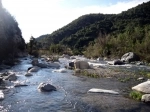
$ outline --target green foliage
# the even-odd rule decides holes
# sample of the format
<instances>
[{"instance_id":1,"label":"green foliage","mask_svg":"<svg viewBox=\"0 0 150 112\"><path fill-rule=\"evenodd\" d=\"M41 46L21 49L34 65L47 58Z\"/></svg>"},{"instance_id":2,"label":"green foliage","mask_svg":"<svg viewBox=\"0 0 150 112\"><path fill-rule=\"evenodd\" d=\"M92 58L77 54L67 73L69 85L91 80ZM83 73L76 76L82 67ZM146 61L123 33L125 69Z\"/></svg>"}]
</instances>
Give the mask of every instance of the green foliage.
<instances>
[{"instance_id":1,"label":"green foliage","mask_svg":"<svg viewBox=\"0 0 150 112\"><path fill-rule=\"evenodd\" d=\"M141 100L142 96L142 93L141 93L137 91L131 91L129 95L130 97L136 100Z\"/></svg>"},{"instance_id":2,"label":"green foliage","mask_svg":"<svg viewBox=\"0 0 150 112\"><path fill-rule=\"evenodd\" d=\"M84 15L73 21L67 25L50 34L40 36L37 40L42 45L41 48L50 48L46 46L50 46L54 44L59 44L64 45L71 49L74 54L80 54L84 53L87 57L92 57L107 56L105 57L115 56L119 57L123 55L123 54L127 52L132 51L139 55L142 59L147 61L150 62L150 46L149 48L150 42L150 2L148 2L140 5L134 8L128 10L116 15L114 14L92 14Z\"/></svg>"},{"instance_id":3,"label":"green foliage","mask_svg":"<svg viewBox=\"0 0 150 112\"><path fill-rule=\"evenodd\" d=\"M4 60L10 58L8 59L13 60L17 55L19 51L24 51L25 49L25 43L23 37L22 39L22 34L20 28L19 29L18 24L14 17L5 9L4 9L2 5L1 0L0 1L0 63Z\"/></svg>"}]
</instances>

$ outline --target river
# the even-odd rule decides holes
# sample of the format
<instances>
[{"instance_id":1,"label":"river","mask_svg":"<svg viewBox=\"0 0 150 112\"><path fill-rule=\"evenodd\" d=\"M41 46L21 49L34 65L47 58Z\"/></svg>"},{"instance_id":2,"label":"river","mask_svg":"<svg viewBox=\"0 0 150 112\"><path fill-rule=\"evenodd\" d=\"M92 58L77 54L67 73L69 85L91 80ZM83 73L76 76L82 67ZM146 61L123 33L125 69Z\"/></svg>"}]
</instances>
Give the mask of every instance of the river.
<instances>
[{"instance_id":1,"label":"river","mask_svg":"<svg viewBox=\"0 0 150 112\"><path fill-rule=\"evenodd\" d=\"M20 63L7 70L8 71L10 71L15 72L18 78L17 81L21 81L20 82L24 81L29 86L17 87L13 87L11 83L8 89L4 90L5 98L4 100L0 101L0 111L5 112L97 112L114 111L122 112L122 111L126 112L135 110L136 111L140 110L144 112L148 110L150 110L149 106L143 103L139 102L126 98L125 98L121 95L95 94L87 93L88 90L94 87L97 88L104 88L111 89L119 91L122 86L126 85L126 84L118 82L114 79L110 79L106 78L102 79L89 78L82 76L77 76L73 75L73 71L68 69L66 73L52 72L56 69L48 68L44 68L35 73L33 73L33 76L27 77L23 75L27 72L28 68L32 66L31 63L31 59L29 58L22 58ZM49 92L41 92L37 89L38 85L42 82L48 82L55 86L57 89L57 91ZM63 60L60 60L61 64L62 69L67 61L65 59L61 59ZM116 86L120 84L120 88L118 87Z\"/></svg>"}]
</instances>

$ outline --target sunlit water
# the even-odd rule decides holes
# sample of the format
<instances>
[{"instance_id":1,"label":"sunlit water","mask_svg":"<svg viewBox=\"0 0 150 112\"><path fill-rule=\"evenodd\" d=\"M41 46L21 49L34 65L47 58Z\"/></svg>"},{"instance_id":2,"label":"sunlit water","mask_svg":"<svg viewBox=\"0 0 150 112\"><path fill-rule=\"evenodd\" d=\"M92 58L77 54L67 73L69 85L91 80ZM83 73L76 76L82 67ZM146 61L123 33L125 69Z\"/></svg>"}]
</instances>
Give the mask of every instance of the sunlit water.
<instances>
[{"instance_id":1,"label":"sunlit water","mask_svg":"<svg viewBox=\"0 0 150 112\"><path fill-rule=\"evenodd\" d=\"M13 87L4 91L5 97L4 101L0 101L0 111L5 112L99 112L97 109L88 104L84 103L80 100L82 96L86 95L88 90L94 87L99 87L99 83L98 81L99 79L86 78L82 77L78 77L73 75L73 71L67 69L67 73L63 73L53 72L54 69L48 68L39 70L37 73L33 73L33 76L28 77L24 76L28 68L32 66L31 64L31 60L29 59L25 60L21 58L21 63L13 67L9 70L7 71L12 71L16 73L19 81L24 81L29 86L19 87ZM48 82L55 86L57 89L57 91L49 92L41 92L37 89L38 85L42 82ZM67 60L63 59L59 61L61 61L61 67L63 68L64 66L67 62ZM114 86L113 88L113 84L110 83L110 86L112 89L116 87ZM103 87L104 86L105 88L105 82L104 85L100 85ZM104 68L105 67L107 65L103 64ZM134 66L129 66L129 68L133 67ZM145 69L145 67L141 67L142 69L144 68Z\"/></svg>"}]
</instances>

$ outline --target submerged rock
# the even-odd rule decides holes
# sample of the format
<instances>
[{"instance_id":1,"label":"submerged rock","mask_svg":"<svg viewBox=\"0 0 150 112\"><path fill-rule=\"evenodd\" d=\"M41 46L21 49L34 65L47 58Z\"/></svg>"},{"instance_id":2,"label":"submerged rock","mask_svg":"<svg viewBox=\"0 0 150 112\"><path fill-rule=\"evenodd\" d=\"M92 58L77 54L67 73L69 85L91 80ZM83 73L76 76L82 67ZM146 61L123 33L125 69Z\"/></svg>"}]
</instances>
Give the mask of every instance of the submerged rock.
<instances>
[{"instance_id":1,"label":"submerged rock","mask_svg":"<svg viewBox=\"0 0 150 112\"><path fill-rule=\"evenodd\" d=\"M120 94L118 92L111 90L101 89L95 88L90 89L88 92L97 93L103 93L116 94Z\"/></svg>"},{"instance_id":2,"label":"submerged rock","mask_svg":"<svg viewBox=\"0 0 150 112\"><path fill-rule=\"evenodd\" d=\"M150 94L150 81L148 79L148 81L141 83L131 88L134 90L141 92Z\"/></svg>"},{"instance_id":3,"label":"submerged rock","mask_svg":"<svg viewBox=\"0 0 150 112\"><path fill-rule=\"evenodd\" d=\"M39 90L49 92L52 91L56 91L56 88L52 85L48 83L40 83L38 87L38 89L41 89Z\"/></svg>"}]
</instances>

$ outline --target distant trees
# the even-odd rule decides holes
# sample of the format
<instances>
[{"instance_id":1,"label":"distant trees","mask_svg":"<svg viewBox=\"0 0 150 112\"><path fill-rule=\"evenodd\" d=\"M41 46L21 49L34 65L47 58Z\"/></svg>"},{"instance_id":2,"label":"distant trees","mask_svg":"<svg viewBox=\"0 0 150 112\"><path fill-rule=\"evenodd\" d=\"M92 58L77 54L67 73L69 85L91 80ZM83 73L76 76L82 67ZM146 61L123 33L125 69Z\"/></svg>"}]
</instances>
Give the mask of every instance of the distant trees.
<instances>
[{"instance_id":1,"label":"distant trees","mask_svg":"<svg viewBox=\"0 0 150 112\"><path fill-rule=\"evenodd\" d=\"M72 53L75 54L84 54L89 57L110 56L115 56L119 57L123 54L127 52L132 51L140 55L142 59L149 61L150 61L150 51L148 45L149 47L150 31L150 1L149 1L127 11L125 11L119 14L90 14L82 16L67 25L60 29L59 29L51 34L47 35L43 35L37 39L37 41L42 43L43 47L44 47L48 49L50 48L46 46L51 46L50 49L51 52L59 52L63 49L59 49L59 45L64 46L62 45L66 46L71 49Z\"/></svg>"}]
</instances>

